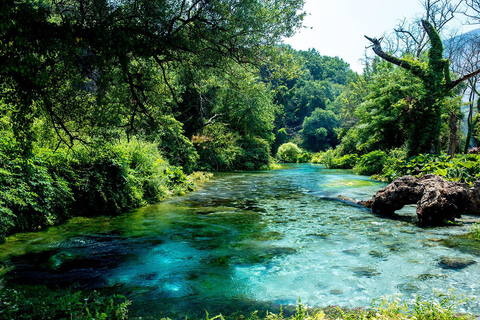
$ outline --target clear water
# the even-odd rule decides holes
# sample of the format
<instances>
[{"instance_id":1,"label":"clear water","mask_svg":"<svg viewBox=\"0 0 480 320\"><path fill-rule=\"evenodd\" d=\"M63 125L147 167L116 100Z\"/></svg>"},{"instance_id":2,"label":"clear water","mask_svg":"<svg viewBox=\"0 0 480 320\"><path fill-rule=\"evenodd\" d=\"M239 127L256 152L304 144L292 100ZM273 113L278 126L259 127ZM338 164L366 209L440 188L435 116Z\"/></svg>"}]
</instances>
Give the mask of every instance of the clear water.
<instances>
[{"instance_id":1,"label":"clear water","mask_svg":"<svg viewBox=\"0 0 480 320\"><path fill-rule=\"evenodd\" d=\"M347 307L368 306L375 297L399 295L408 300L414 295L431 296L434 290L446 291L453 286L457 295L476 296L480 289L480 264L476 263L464 268L450 269L440 263L441 257L457 258L478 261L478 257L442 245L439 241L451 235L467 232L469 223L459 227L420 229L413 222L414 208L405 209L395 220L373 215L363 208L339 200L338 195L358 199L368 199L383 185L345 170L326 170L318 165L285 165L283 169L268 172L219 174L199 191L116 217L76 218L64 225L41 232L15 235L0 247L1 274L3 286L36 284L99 290L124 294L134 303L131 308L134 314L177 317L204 316L204 309L211 313L252 312L257 309L274 309L280 305L294 305L300 297L303 303L313 307L335 305ZM480 301L471 301L463 311L480 313Z\"/></svg>"}]
</instances>

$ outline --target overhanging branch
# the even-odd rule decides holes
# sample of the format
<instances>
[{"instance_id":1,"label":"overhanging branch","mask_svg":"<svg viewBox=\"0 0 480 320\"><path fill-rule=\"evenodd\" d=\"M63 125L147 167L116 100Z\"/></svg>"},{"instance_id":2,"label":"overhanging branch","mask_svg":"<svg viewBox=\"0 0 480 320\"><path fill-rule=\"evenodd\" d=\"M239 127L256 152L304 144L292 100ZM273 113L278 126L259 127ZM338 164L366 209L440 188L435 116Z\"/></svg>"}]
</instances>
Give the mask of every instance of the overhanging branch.
<instances>
[{"instance_id":1,"label":"overhanging branch","mask_svg":"<svg viewBox=\"0 0 480 320\"><path fill-rule=\"evenodd\" d=\"M381 47L381 39L371 38L365 35L365 38L369 40L372 44L372 48L375 53L376 54L383 59L394 64L410 71L417 76L421 78L425 78L425 74L422 68L418 66L407 60L398 58L394 56L383 51Z\"/></svg>"},{"instance_id":2,"label":"overhanging branch","mask_svg":"<svg viewBox=\"0 0 480 320\"><path fill-rule=\"evenodd\" d=\"M449 85L447 86L451 89L452 89L462 82L467 80L479 74L480 74L480 69L478 69L474 71L461 77L454 81L451 81Z\"/></svg>"}]
</instances>

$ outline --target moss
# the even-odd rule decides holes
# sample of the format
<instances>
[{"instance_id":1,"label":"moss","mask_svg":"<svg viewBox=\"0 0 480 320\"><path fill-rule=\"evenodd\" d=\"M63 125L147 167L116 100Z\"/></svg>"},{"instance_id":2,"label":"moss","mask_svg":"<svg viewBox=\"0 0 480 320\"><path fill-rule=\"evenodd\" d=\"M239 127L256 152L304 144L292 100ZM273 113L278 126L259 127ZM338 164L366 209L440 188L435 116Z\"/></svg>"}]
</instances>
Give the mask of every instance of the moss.
<instances>
[{"instance_id":1,"label":"moss","mask_svg":"<svg viewBox=\"0 0 480 320\"><path fill-rule=\"evenodd\" d=\"M467 233L469 234L457 235L451 236L446 239L441 241L440 243L445 246L452 248L455 248L463 252L480 256L480 240L475 238L471 233Z\"/></svg>"}]
</instances>

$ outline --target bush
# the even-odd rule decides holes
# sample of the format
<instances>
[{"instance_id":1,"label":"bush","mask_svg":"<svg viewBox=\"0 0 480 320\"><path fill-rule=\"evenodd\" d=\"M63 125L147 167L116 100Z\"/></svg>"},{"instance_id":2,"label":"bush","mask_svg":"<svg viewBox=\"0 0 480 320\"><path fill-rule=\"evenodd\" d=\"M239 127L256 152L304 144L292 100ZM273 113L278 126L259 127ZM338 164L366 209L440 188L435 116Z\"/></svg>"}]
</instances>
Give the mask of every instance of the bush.
<instances>
[{"instance_id":1,"label":"bush","mask_svg":"<svg viewBox=\"0 0 480 320\"><path fill-rule=\"evenodd\" d=\"M199 170L210 171L254 170L268 168L272 161L270 154L271 151L269 142L263 138L253 137L246 137L242 138L237 132L231 130L224 124L216 123L205 127L201 135L193 136L193 142L200 156L199 165Z\"/></svg>"},{"instance_id":2,"label":"bush","mask_svg":"<svg viewBox=\"0 0 480 320\"><path fill-rule=\"evenodd\" d=\"M475 181L480 179L480 155L473 154L463 155L458 155L452 159L447 155L442 155L422 154L410 159L395 158L390 156L383 171L380 175L374 177L384 181L392 181L396 178L401 176L408 175L421 176L427 174L436 174L450 181L464 182L471 184Z\"/></svg>"},{"instance_id":3,"label":"bush","mask_svg":"<svg viewBox=\"0 0 480 320\"><path fill-rule=\"evenodd\" d=\"M49 170L48 162L38 156L23 160L17 151L15 141L3 137L0 144L0 241L9 233L28 230L37 230L66 220L70 215L70 206L73 201L72 191L67 181L61 176Z\"/></svg>"},{"instance_id":4,"label":"bush","mask_svg":"<svg viewBox=\"0 0 480 320\"><path fill-rule=\"evenodd\" d=\"M358 160L358 154L347 154L342 156L338 156L339 152L335 150L330 149L324 152L316 153L312 158L312 163L322 163L326 165L330 169L352 169L355 165Z\"/></svg>"},{"instance_id":5,"label":"bush","mask_svg":"<svg viewBox=\"0 0 480 320\"><path fill-rule=\"evenodd\" d=\"M305 152L303 153L302 153L300 157L297 160L298 163L307 163L311 162L312 158L312 154L308 153L309 152Z\"/></svg>"},{"instance_id":6,"label":"bush","mask_svg":"<svg viewBox=\"0 0 480 320\"><path fill-rule=\"evenodd\" d=\"M181 194L194 189L194 183L186 176L181 167L174 167L164 160L156 144L134 140L94 149L83 147L76 147L72 150L60 149L54 152L48 149L36 148L30 158L22 159L15 147L15 141L3 139L0 144L0 240L10 233L36 230L63 222L74 214L88 216L106 214L117 214L146 204L159 202L172 194Z\"/></svg>"},{"instance_id":7,"label":"bush","mask_svg":"<svg viewBox=\"0 0 480 320\"><path fill-rule=\"evenodd\" d=\"M298 159L299 159L303 152L302 151L296 144L289 142L290 143L285 143L280 146L277 153L276 158L279 162L290 163L296 163Z\"/></svg>"},{"instance_id":8,"label":"bush","mask_svg":"<svg viewBox=\"0 0 480 320\"><path fill-rule=\"evenodd\" d=\"M353 169L356 174L367 175L371 175L381 173L386 162L388 157L384 151L376 150L364 155L362 155L356 164Z\"/></svg>"},{"instance_id":9,"label":"bush","mask_svg":"<svg viewBox=\"0 0 480 320\"><path fill-rule=\"evenodd\" d=\"M333 159L332 168L345 169L352 169L355 165L357 162L359 158L357 154L348 154L338 158Z\"/></svg>"},{"instance_id":10,"label":"bush","mask_svg":"<svg viewBox=\"0 0 480 320\"><path fill-rule=\"evenodd\" d=\"M319 153L314 153L311 158L311 163L323 164L323 157L325 153L326 152L317 152Z\"/></svg>"}]
</instances>

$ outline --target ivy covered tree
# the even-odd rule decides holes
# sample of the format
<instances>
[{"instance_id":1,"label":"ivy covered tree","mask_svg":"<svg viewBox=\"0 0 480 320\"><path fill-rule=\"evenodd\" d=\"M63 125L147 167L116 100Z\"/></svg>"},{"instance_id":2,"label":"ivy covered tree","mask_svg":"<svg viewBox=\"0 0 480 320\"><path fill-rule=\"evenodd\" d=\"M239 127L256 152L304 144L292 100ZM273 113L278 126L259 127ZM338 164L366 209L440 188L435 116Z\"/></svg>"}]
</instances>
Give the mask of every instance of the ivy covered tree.
<instances>
[{"instance_id":1,"label":"ivy covered tree","mask_svg":"<svg viewBox=\"0 0 480 320\"><path fill-rule=\"evenodd\" d=\"M452 90L462 82L480 73L479 69L453 80L451 78L448 60L443 58L443 44L438 33L429 21L422 20L422 25L430 41L430 48L428 52L427 61L423 61L417 58L413 58L407 57L399 58L384 51L381 46L381 40L373 38L366 37L372 44L373 51L381 58L409 71L422 82L424 92L419 97L410 107L412 115L410 124L407 130L407 152L410 156L424 153L439 152L440 142L441 116L441 106L445 99L452 96Z\"/></svg>"}]
</instances>

